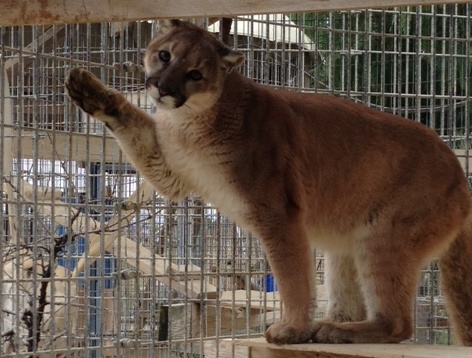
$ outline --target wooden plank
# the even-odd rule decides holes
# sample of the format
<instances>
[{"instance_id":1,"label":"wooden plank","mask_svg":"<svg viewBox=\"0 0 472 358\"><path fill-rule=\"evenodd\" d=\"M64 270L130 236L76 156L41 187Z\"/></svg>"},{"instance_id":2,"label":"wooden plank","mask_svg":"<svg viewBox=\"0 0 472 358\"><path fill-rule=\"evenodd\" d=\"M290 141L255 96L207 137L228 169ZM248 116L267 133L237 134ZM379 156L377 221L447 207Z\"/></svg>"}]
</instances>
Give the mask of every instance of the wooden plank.
<instances>
[{"instance_id":1,"label":"wooden plank","mask_svg":"<svg viewBox=\"0 0 472 358\"><path fill-rule=\"evenodd\" d=\"M85 234L89 231L95 231L100 229L100 223L84 214L80 212L79 209L67 206L61 200L54 200L54 202L43 200L40 205L35 206L35 209L39 214L52 218L56 224L69 228L72 232ZM34 203L34 192L32 187L29 183L22 181L19 188L15 188L21 195L20 200L27 204L30 203ZM95 233L89 233L91 239L95 238L96 240L100 240L100 235ZM72 217L76 217L73 223L70 222ZM52 188L48 191L52 193ZM44 187L42 191L47 190Z\"/></svg>"},{"instance_id":2,"label":"wooden plank","mask_svg":"<svg viewBox=\"0 0 472 358\"><path fill-rule=\"evenodd\" d=\"M169 260L159 255L155 254L149 249L140 244L125 237L121 237L119 227L125 228L130 224L135 215L121 215L117 214L110 219L105 228L101 228L100 222L79 213L78 209L65 206L60 201L48 202L46 193L53 191L41 187L40 196L43 200L42 204L37 207L38 213L53 218L54 222L70 229L75 233L86 232L86 228L92 231L104 230L108 227L115 230L111 232L104 232L103 239L98 232L88 232L87 236L90 241L89 248L78 261L72 277L76 277L85 270L86 265L92 265L102 252L109 251L132 267L148 275L152 275L165 284L171 286L173 290L183 294L192 299L200 299L202 294L211 298L215 298L218 292L216 287L205 281L202 286L201 275L196 279L190 279L196 276L197 271L202 272L200 267L193 265L183 265L169 264ZM146 181L143 181L138 189L128 198L127 202L138 207L142 203L151 199L154 191L153 187ZM22 200L33 201L33 187L26 182L22 182L19 190ZM71 226L69 221L71 216L77 217Z\"/></svg>"},{"instance_id":3,"label":"wooden plank","mask_svg":"<svg viewBox=\"0 0 472 358\"><path fill-rule=\"evenodd\" d=\"M4 115L3 122L5 126L3 134L0 144L0 152L2 163L2 172L5 177L10 178L13 174L13 152L9 149L16 143L12 127L13 123L12 112L12 102L10 90L10 86L8 79L7 73L5 70L3 73L4 78L3 89L2 88L4 98L2 115ZM18 207L15 201L16 195L12 187L5 182L5 178L1 178L2 185L2 189L8 197L8 210L9 216L8 220L9 230L9 238L14 242L20 242L18 235L19 222L18 217L19 212Z\"/></svg>"},{"instance_id":4,"label":"wooden plank","mask_svg":"<svg viewBox=\"0 0 472 358\"><path fill-rule=\"evenodd\" d=\"M264 292L252 290L253 291L239 290L233 291L224 291L220 298L220 305L224 307L233 308L248 308L258 310L263 310L272 311L281 309L281 304L280 297L278 292ZM251 299L249 302L249 296Z\"/></svg>"},{"instance_id":5,"label":"wooden plank","mask_svg":"<svg viewBox=\"0 0 472 358\"><path fill-rule=\"evenodd\" d=\"M108 135L104 137L100 135L56 131L54 135L55 146L53 143L53 132L49 130L38 130L36 131L24 129L21 132L21 141L17 139L19 135L18 130L14 129L10 132L15 140L11 140L11 152L15 156L20 152L22 158L29 159L37 159L67 161L86 162L97 162L114 163L125 162L126 158L124 155L120 157L120 152L114 138ZM37 141L38 143L37 150L35 147Z\"/></svg>"},{"instance_id":6,"label":"wooden plank","mask_svg":"<svg viewBox=\"0 0 472 358\"><path fill-rule=\"evenodd\" d=\"M44 129L34 129L30 127L23 127L21 131L21 140L19 140L20 134L17 127L8 128L13 157L20 155L22 158L29 159L59 160L63 161L90 162L118 163L127 161L126 156L122 154L115 140L107 130L105 135L89 133L71 132L58 130ZM145 91L138 92L122 92L125 97L132 103L137 106L141 106L149 102ZM64 126L68 120L70 114L58 111L60 107L55 109L58 120L61 116L62 123L57 124ZM102 126L100 122L91 118L92 126ZM7 91L5 97L11 104L11 99ZM43 107L48 113L52 113L49 109ZM14 62L9 65L14 67Z\"/></svg>"},{"instance_id":7,"label":"wooden plank","mask_svg":"<svg viewBox=\"0 0 472 358\"><path fill-rule=\"evenodd\" d=\"M203 293L201 279L195 279L186 277L184 272L181 271L179 276L175 274L182 266L169 263L168 259L156 254L153 254L151 250L127 238L122 237L118 240L113 240L112 245L109 247L112 253L121 260L125 261L127 264L148 275L155 276L157 280L161 282L167 286L191 299L199 300L202 295L214 298L218 292L216 287L205 281L203 283ZM168 273L169 264L171 266L174 276ZM196 268L191 266L190 269L194 274ZM88 259L90 264L91 258ZM79 267L83 269L83 265Z\"/></svg>"},{"instance_id":8,"label":"wooden plank","mask_svg":"<svg viewBox=\"0 0 472 358\"><path fill-rule=\"evenodd\" d=\"M181 305L177 305L173 304L169 309L169 317L172 321L170 333L172 340L193 337L197 338L201 336L206 337L211 337L223 335L229 335L260 327L263 321L269 325L273 323L281 318L280 301L278 301L278 307L271 306L269 302L265 308L263 300L255 300L250 303L246 297L247 293L243 290L234 292L234 304L233 301L233 292L229 291L223 292L219 300L219 306L216 300L206 300L203 307L198 300L192 303ZM263 293L252 291L252 298L267 294L267 302L274 298L279 299L277 293ZM245 347L242 351L248 351ZM214 345L211 345L212 349L214 350ZM233 345L229 343L230 348ZM205 358L207 353L205 350Z\"/></svg>"},{"instance_id":9,"label":"wooden plank","mask_svg":"<svg viewBox=\"0 0 472 358\"><path fill-rule=\"evenodd\" d=\"M222 340L208 340L204 341L204 350L205 358L249 358L249 347L241 346L237 346L233 345L231 340L226 339Z\"/></svg>"},{"instance_id":10,"label":"wooden plank","mask_svg":"<svg viewBox=\"0 0 472 358\"><path fill-rule=\"evenodd\" d=\"M70 342L61 338L67 335L67 332L77 332L77 317L79 313L79 299L77 295L76 282L68 280L69 275L69 271L63 267L57 265L54 270L54 274L51 280L54 280L54 306L48 304L45 308L41 329L43 336L38 348L42 350L57 349L65 349ZM33 284L33 279L39 279L42 275L44 267L40 261L33 261L30 256L20 266L20 278L24 281L19 284L15 282L17 275L17 264L16 260L7 261L3 268L2 276L5 280L2 286L2 309L14 312L22 312L30 307L30 298L38 294L39 286ZM15 315L5 315L3 328L5 332L10 329L14 330L20 335L26 335L26 328L21 326L17 332ZM52 285L47 285L46 296L48 302L52 302ZM18 340L18 351L26 350L25 340ZM37 270L33 277L33 266L35 266ZM39 355L38 358L45 357L47 355ZM52 338L53 332L57 338ZM54 309L51 314L52 307Z\"/></svg>"},{"instance_id":11,"label":"wooden plank","mask_svg":"<svg viewBox=\"0 0 472 358\"><path fill-rule=\"evenodd\" d=\"M166 345L159 346L141 345L139 341L131 338L122 338L118 345L115 338L104 337L102 340L104 342L101 348L97 351L98 355L104 358L119 358L123 357L144 358L152 357L155 358L165 358L169 357L169 349Z\"/></svg>"},{"instance_id":12,"label":"wooden plank","mask_svg":"<svg viewBox=\"0 0 472 358\"><path fill-rule=\"evenodd\" d=\"M120 260L124 260L127 264L148 275L156 276L156 279L180 293L192 299L200 299L202 295L210 297L215 297L218 291L216 287L205 281L202 283L201 279L190 279L186 275L189 271L194 275L199 268L193 265L186 267L173 264L169 264L169 260L159 255L155 254L149 249L142 245L125 237L120 237L121 231L117 230L103 235L103 242L98 234L89 234L90 245L88 251L84 253L78 262L74 272L74 276L84 271L86 263L91 265L101 252L109 250L117 256ZM147 181L143 181L135 192L128 198L127 202L133 204L137 209L141 203L151 200L154 191L153 187ZM117 214L110 219L106 226L116 228L120 225L128 225L133 217L126 215L121 216Z\"/></svg>"},{"instance_id":13,"label":"wooden plank","mask_svg":"<svg viewBox=\"0 0 472 358\"><path fill-rule=\"evenodd\" d=\"M94 22L110 22L131 21L164 18L207 17L215 17L219 16L232 17L236 15L270 13L282 12L321 11L373 8L388 8L398 6L455 3L463 3L468 1L460 0L331 0L273 0L269 1L227 0L198 0L198 7L190 0L142 0L138 1L118 0L99 1L95 0L51 0L47 1L27 0L0 0L0 26L23 25L37 25Z\"/></svg>"},{"instance_id":14,"label":"wooden plank","mask_svg":"<svg viewBox=\"0 0 472 358\"><path fill-rule=\"evenodd\" d=\"M55 146L53 146L52 135L52 131L44 130L33 131L22 129L22 140L10 140L13 155L19 152L20 145L22 158L30 159L63 160L67 160L81 162L96 162L117 163L126 161L126 155L122 155L114 138L109 135L104 136L91 134L74 133L55 131ZM463 149L455 149L454 151L464 169L468 168L468 172L472 174L472 150L468 153ZM14 129L10 132L13 138L18 137L18 131ZM38 148L35 156L35 137L39 141ZM105 147L105 151L101 150Z\"/></svg>"},{"instance_id":15,"label":"wooden plank","mask_svg":"<svg viewBox=\"0 0 472 358\"><path fill-rule=\"evenodd\" d=\"M264 321L268 326L281 318L281 311L265 312L261 312L261 310L253 309L247 310L243 308L237 307L233 309L229 307L220 306L220 307L210 304L205 304L203 316L201 318L200 314L194 314L195 323L193 330L193 337L199 337L200 335L206 337L212 337L224 335L229 336L236 333L245 332L248 328L251 329L259 328ZM203 326L200 323L200 317L204 322Z\"/></svg>"},{"instance_id":16,"label":"wooden plank","mask_svg":"<svg viewBox=\"0 0 472 358\"><path fill-rule=\"evenodd\" d=\"M92 265L98 257L100 257L101 253L107 251L116 239L121 239L121 230L129 226L136 216L136 214L140 210L134 210L129 214L123 213L121 209L121 214L118 210L106 224L105 227L101 227L100 222L89 217L89 225L93 223L98 228L104 232L103 239L99 233L88 233L88 238L90 243L88 250L83 253L77 264L73 274L73 278L84 271L87 265ZM131 207L138 209L141 204L151 200L154 191L152 187L147 181L143 181L131 196L127 199L126 203Z\"/></svg>"},{"instance_id":17,"label":"wooden plank","mask_svg":"<svg viewBox=\"0 0 472 358\"><path fill-rule=\"evenodd\" d=\"M58 189L53 189L49 187L43 187L37 186L36 188L32 185L25 181L22 181L22 185L21 192L25 198L30 198L27 200L33 201L34 197L38 201L51 201L55 200L60 201L63 195L62 191ZM36 193L36 198L35 196Z\"/></svg>"},{"instance_id":18,"label":"wooden plank","mask_svg":"<svg viewBox=\"0 0 472 358\"><path fill-rule=\"evenodd\" d=\"M303 358L384 358L443 358L447 357L462 358L468 358L472 357L472 347L429 345L401 344L351 344L347 345L337 344L310 344L288 345L279 346L267 343L264 338L249 339L235 340L233 343L235 347L249 347L249 358L280 358L284 357Z\"/></svg>"}]
</instances>

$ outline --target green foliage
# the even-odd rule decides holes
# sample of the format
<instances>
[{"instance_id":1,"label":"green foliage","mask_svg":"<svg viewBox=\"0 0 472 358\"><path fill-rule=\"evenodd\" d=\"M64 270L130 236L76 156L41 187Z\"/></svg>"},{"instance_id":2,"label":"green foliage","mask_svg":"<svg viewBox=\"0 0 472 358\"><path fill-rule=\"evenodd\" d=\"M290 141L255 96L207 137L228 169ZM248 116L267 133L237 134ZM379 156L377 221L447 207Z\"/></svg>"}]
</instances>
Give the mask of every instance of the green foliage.
<instances>
[{"instance_id":1,"label":"green foliage","mask_svg":"<svg viewBox=\"0 0 472 358\"><path fill-rule=\"evenodd\" d=\"M470 16L471 4L412 7L379 11L370 10L324 13L290 14L291 20L300 26L308 37L313 41L322 60L310 71L314 80L314 87L321 85L335 93L355 94L363 100L387 110L400 108L406 111L408 116L435 128L446 127L438 121L449 122L447 127L466 127L465 121L471 118L472 113L465 111L469 106L457 106L447 102L447 98L465 96L471 93L472 51ZM418 101L413 95L423 95ZM409 94L412 96L401 96L397 94ZM443 109L449 105L449 109Z\"/></svg>"}]
</instances>

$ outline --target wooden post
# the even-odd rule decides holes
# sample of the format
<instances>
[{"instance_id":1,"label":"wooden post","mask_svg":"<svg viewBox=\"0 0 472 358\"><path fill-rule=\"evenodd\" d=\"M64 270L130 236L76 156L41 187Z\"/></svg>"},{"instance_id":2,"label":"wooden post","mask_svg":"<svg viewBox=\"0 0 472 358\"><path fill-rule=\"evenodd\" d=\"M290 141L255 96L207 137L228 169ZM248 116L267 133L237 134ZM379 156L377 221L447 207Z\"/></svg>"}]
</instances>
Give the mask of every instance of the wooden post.
<instances>
[{"instance_id":1,"label":"wooden post","mask_svg":"<svg viewBox=\"0 0 472 358\"><path fill-rule=\"evenodd\" d=\"M13 155L12 151L13 143L12 126L13 126L12 103L7 73L4 70L3 77L3 113L4 136L1 140L3 149L2 163L3 176L6 178L0 178L2 185L2 189L8 198L8 202L7 206L8 210L8 224L9 234L7 239L9 244L14 245L19 242L18 231L19 226L18 213L19 208L15 201L17 197L13 187L4 180L6 179L11 180L11 176L13 168ZM12 254L11 273L9 279L13 280L22 279L25 273L21 268L21 257L24 256L25 250ZM21 292L19 307L17 307L18 300L14 299L14 295L20 295L20 287L13 288L12 284L11 299L4 302L4 308L16 312L20 312L20 309L25 306L25 302L20 302L27 299ZM17 268L18 264L20 267L19 271ZM20 257L20 261L15 259ZM17 277L19 272L20 277Z\"/></svg>"},{"instance_id":2,"label":"wooden post","mask_svg":"<svg viewBox=\"0 0 472 358\"><path fill-rule=\"evenodd\" d=\"M3 96L4 100L3 107L3 115L4 135L2 139L3 153L3 175L7 177L11 175L13 166L13 154L11 149L13 148L13 132L12 128L13 124L12 105L7 73L4 71L3 75L4 81ZM18 210L17 205L13 204L14 200L16 197L12 186L5 182L3 177L1 178L3 187L3 192L5 192L8 197L9 227L10 240L14 241L18 239L17 235L18 219L16 215Z\"/></svg>"}]
</instances>

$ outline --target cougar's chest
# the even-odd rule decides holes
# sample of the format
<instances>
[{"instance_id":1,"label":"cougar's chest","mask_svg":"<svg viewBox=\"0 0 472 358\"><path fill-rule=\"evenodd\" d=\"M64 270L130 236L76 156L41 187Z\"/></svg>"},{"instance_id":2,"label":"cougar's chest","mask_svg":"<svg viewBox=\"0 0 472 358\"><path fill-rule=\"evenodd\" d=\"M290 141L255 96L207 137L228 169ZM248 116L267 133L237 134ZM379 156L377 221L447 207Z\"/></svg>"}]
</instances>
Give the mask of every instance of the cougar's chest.
<instances>
[{"instance_id":1,"label":"cougar's chest","mask_svg":"<svg viewBox=\"0 0 472 358\"><path fill-rule=\"evenodd\" d=\"M202 196L205 201L210 202L235 219L242 216L246 210L243 195L239 192L230 167L228 163L231 162L231 149L226 147L215 135L208 126L201 125L207 119L199 117L186 117L182 118L166 115L157 116L157 132L164 157L170 169L187 183L195 193Z\"/></svg>"}]
</instances>

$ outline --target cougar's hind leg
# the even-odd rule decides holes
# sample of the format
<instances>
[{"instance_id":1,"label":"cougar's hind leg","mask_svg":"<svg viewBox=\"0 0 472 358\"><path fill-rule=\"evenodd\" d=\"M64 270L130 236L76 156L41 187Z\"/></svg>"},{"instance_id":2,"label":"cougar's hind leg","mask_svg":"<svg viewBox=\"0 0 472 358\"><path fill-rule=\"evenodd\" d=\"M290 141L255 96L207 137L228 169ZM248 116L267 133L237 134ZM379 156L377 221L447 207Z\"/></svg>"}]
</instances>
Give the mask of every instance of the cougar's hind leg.
<instances>
[{"instance_id":1,"label":"cougar's hind leg","mask_svg":"<svg viewBox=\"0 0 472 358\"><path fill-rule=\"evenodd\" d=\"M336 323L338 322L322 322L315 327L313 340L322 343L395 343L410 338L412 331L412 304L416 289L417 277L421 263L416 256L418 254L414 250L408 251L408 247L401 247L394 238L385 236L369 237L355 247L355 263L358 271L359 283L365 299L366 319L362 321Z\"/></svg>"},{"instance_id":2,"label":"cougar's hind leg","mask_svg":"<svg viewBox=\"0 0 472 358\"><path fill-rule=\"evenodd\" d=\"M445 300L447 309L455 336L459 343L468 346L472 346L472 247L472 223L468 222L445 253L440 257L441 279L441 283L446 300Z\"/></svg>"},{"instance_id":3,"label":"cougar's hind leg","mask_svg":"<svg viewBox=\"0 0 472 358\"><path fill-rule=\"evenodd\" d=\"M324 252L325 262L325 282L328 299L327 313L325 319L326 321L341 322L360 321L365 319L366 314L364 300L358 280L357 271L354 260L352 256L332 254Z\"/></svg>"}]
</instances>

